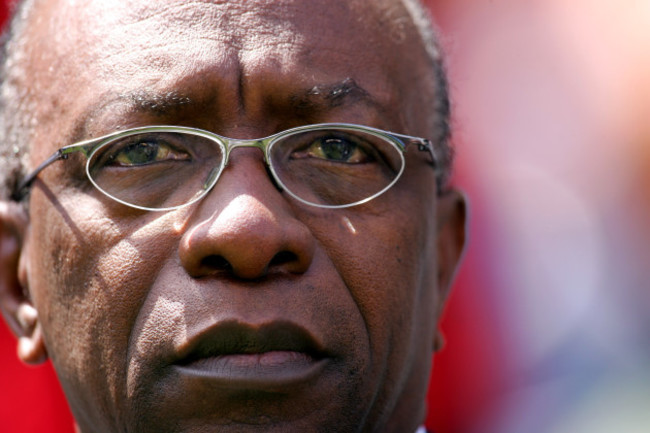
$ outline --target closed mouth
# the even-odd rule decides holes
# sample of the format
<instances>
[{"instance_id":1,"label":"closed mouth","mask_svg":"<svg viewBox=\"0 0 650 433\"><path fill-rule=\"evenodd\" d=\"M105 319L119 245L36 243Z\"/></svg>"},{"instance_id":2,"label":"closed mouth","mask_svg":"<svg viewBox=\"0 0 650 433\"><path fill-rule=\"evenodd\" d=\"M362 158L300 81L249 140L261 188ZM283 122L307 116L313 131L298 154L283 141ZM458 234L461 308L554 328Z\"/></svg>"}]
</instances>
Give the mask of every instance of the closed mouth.
<instances>
[{"instance_id":1,"label":"closed mouth","mask_svg":"<svg viewBox=\"0 0 650 433\"><path fill-rule=\"evenodd\" d=\"M248 326L235 321L229 321L206 330L191 340L187 348L175 364L180 375L210 381L219 387L270 390L278 390L314 379L326 364L329 357L312 336L304 329L294 324L286 322L276 322L258 327Z\"/></svg>"}]
</instances>

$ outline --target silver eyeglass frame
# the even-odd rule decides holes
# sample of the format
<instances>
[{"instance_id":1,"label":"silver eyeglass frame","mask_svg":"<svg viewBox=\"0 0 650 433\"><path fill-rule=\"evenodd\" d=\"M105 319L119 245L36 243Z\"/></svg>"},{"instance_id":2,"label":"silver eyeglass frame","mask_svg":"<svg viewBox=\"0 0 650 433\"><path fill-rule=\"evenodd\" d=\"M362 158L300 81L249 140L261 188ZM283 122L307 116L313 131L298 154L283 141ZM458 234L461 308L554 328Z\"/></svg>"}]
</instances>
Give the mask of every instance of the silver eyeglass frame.
<instances>
[{"instance_id":1,"label":"silver eyeglass frame","mask_svg":"<svg viewBox=\"0 0 650 433\"><path fill-rule=\"evenodd\" d=\"M132 208L148 211L169 211L188 206L200 200L208 194L217 182L228 162L232 150L239 147L255 147L263 152L265 161L274 180L279 187L299 202L311 206L329 209L337 209L350 207L366 203L381 195L389 189L398 181L405 169L404 154L408 145L417 145L419 151L429 152L434 166L436 178L442 174L434 147L428 139L394 133L371 127L345 123L321 123L301 126L282 131L264 138L252 139L235 139L222 136L202 129L180 126L149 126L133 128L108 134L100 137L82 141L60 148L22 180L13 198L17 201L24 199L39 173L54 162L67 159L71 154L82 153L87 160L85 168L86 174L93 186L109 198ZM280 179L270 161L270 151L274 143L283 138L300 132L324 130L326 129L357 131L377 136L391 143L399 152L401 160L401 168L393 180L385 187L373 195L352 203L340 205L326 205L307 201L293 193ZM118 139L132 135L153 132L164 132L189 134L206 138L222 148L224 155L218 170L212 170L203 190L184 204L163 208L151 208L126 202L108 193L97 184L90 173L90 163L94 154L104 146Z\"/></svg>"}]
</instances>

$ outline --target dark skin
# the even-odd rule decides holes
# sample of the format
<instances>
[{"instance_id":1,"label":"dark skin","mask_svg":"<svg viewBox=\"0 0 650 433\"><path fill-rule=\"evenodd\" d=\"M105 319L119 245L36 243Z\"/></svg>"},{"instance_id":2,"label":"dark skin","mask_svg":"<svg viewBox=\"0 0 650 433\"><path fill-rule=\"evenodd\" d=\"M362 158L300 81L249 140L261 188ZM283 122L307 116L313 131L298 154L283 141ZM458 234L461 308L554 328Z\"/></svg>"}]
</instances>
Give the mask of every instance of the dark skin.
<instances>
[{"instance_id":1,"label":"dark skin","mask_svg":"<svg viewBox=\"0 0 650 433\"><path fill-rule=\"evenodd\" d=\"M4 315L19 338L19 356L28 364L51 358L82 432L333 431L413 432L424 418L424 401L440 314L464 244L465 210L463 198L453 190L436 193L435 173L424 152L408 151L405 174L391 190L366 204L336 211L302 205L274 187L258 149L237 149L218 184L202 202L174 211L160 213L134 210L104 197L85 180L81 159L56 163L41 173L31 192L29 213L16 203L0 202L0 295ZM429 108L437 93L423 80L431 71L414 27L401 27L403 45L398 45L382 18L384 5L406 15L399 2L201 1L90 1L74 9L63 0L45 2L31 14L26 53L23 76L37 100L31 158L34 167L62 145L131 127L154 124L190 125L235 138L261 137L298 125L329 122L357 123L417 136L428 136L435 123Z\"/></svg>"}]
</instances>

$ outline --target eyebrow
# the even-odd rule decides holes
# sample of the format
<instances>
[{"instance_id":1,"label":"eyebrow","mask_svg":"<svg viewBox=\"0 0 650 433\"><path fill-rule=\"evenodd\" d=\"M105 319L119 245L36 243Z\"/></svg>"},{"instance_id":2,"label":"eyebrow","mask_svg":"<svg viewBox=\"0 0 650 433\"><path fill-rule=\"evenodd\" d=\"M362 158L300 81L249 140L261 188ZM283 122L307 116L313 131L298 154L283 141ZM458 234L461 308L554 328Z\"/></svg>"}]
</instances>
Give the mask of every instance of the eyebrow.
<instances>
[{"instance_id":1,"label":"eyebrow","mask_svg":"<svg viewBox=\"0 0 650 433\"><path fill-rule=\"evenodd\" d=\"M139 90L120 94L110 93L107 98L92 106L84 117L87 124L103 113L113 107L117 107L121 106L128 111L137 111L151 114L157 117L161 117L170 114L181 109L185 106L193 104L193 100L188 96L176 91L162 92L154 92L146 90Z\"/></svg>"},{"instance_id":2,"label":"eyebrow","mask_svg":"<svg viewBox=\"0 0 650 433\"><path fill-rule=\"evenodd\" d=\"M160 118L172 115L198 102L195 99L178 91L160 92L145 90L138 90L117 94L110 94L108 98L93 106L78 123L71 137L71 143L88 137L90 124L104 112L114 107L120 107L128 112L138 112ZM360 103L381 112L382 105L352 78L348 77L340 82L317 84L308 89L288 94L289 109L298 117L305 117L346 105L355 105Z\"/></svg>"},{"instance_id":3,"label":"eyebrow","mask_svg":"<svg viewBox=\"0 0 650 433\"><path fill-rule=\"evenodd\" d=\"M193 102L189 96L183 95L176 91L172 91L163 93L158 93L146 91L137 91L122 95L122 99L132 102L130 103L141 111L147 112L157 116L163 116L180 109L184 106L189 105Z\"/></svg>"},{"instance_id":4,"label":"eyebrow","mask_svg":"<svg viewBox=\"0 0 650 433\"><path fill-rule=\"evenodd\" d=\"M83 140L89 138L90 132L90 128L94 121L104 113L112 109L116 110L121 109L132 112L138 111L150 114L156 117L161 117L175 112L192 103L192 99L188 96L176 91L164 92L153 92L145 90L139 90L125 93L116 93L110 92L99 102L90 106L85 114L76 121L72 130L65 138L67 142L71 143Z\"/></svg>"},{"instance_id":5,"label":"eyebrow","mask_svg":"<svg viewBox=\"0 0 650 433\"><path fill-rule=\"evenodd\" d=\"M346 104L362 103L376 109L380 108L381 104L371 96L369 92L356 83L354 79L349 77L337 83L316 85L304 92L291 95L290 100L292 107L299 113L307 113L323 111L327 109L333 109Z\"/></svg>"}]
</instances>

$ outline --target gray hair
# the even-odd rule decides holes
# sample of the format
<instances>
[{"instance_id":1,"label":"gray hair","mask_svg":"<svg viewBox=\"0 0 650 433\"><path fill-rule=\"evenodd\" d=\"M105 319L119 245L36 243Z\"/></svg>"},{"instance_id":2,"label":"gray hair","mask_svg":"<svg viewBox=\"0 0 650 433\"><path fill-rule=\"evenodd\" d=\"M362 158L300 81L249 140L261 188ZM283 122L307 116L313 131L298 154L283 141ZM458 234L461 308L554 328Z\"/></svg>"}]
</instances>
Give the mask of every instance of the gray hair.
<instances>
[{"instance_id":1,"label":"gray hair","mask_svg":"<svg viewBox=\"0 0 650 433\"><path fill-rule=\"evenodd\" d=\"M6 200L13 196L21 179L26 175L31 139L37 120L33 115L34 111L30 105L34 99L29 97L30 90L16 83L16 77L24 71L22 66L26 51L24 33L28 16L36 0L15 0L10 21L0 41L0 200ZM432 78L436 94L432 108L436 118L435 126L429 138L437 146L439 159L444 175L439 180L439 189L444 186L450 174L453 156L452 148L449 143L451 134L450 121L450 104L446 72L444 66L441 52L431 18L427 10L419 0L401 0L421 39L433 72Z\"/></svg>"},{"instance_id":2,"label":"gray hair","mask_svg":"<svg viewBox=\"0 0 650 433\"><path fill-rule=\"evenodd\" d=\"M28 90L16 85L12 79L12 70L15 75L25 53L21 48L24 38L15 37L22 34L26 25L28 12L34 2L33 0L18 0L13 3L11 18L0 40L0 185L0 200L8 199L15 190L20 180L25 174L28 165L30 125L33 121L29 110L26 106L28 99L26 94Z\"/></svg>"}]
</instances>

